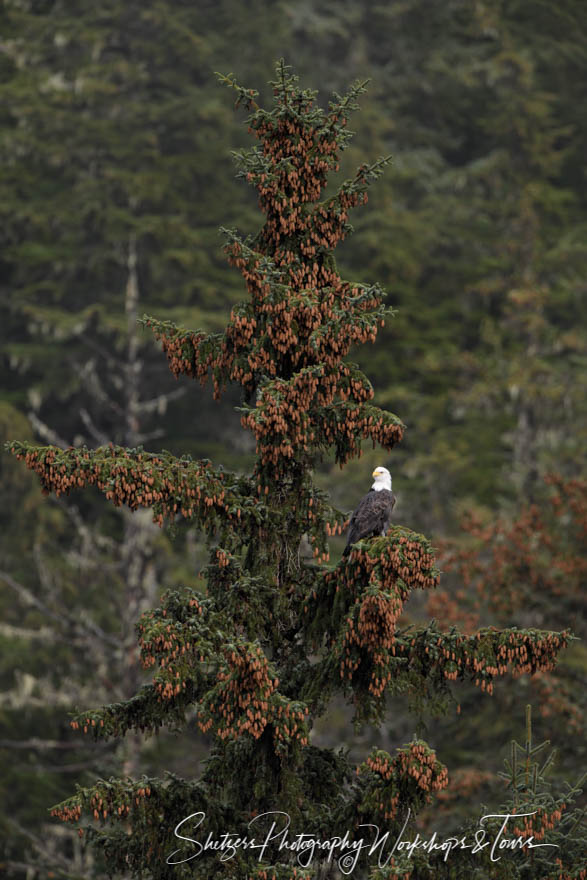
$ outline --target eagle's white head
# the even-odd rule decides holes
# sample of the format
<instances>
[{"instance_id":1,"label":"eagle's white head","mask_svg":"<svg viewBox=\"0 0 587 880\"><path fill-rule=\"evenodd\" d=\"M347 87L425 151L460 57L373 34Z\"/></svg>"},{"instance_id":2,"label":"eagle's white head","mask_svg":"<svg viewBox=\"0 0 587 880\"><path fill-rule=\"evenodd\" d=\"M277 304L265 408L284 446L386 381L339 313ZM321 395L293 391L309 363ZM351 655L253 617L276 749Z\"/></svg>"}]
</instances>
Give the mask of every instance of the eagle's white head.
<instances>
[{"instance_id":1,"label":"eagle's white head","mask_svg":"<svg viewBox=\"0 0 587 880\"><path fill-rule=\"evenodd\" d=\"M371 488L376 491L386 489L390 491L392 490L392 478L390 472L384 467L379 466L373 471L372 476L374 480Z\"/></svg>"}]
</instances>

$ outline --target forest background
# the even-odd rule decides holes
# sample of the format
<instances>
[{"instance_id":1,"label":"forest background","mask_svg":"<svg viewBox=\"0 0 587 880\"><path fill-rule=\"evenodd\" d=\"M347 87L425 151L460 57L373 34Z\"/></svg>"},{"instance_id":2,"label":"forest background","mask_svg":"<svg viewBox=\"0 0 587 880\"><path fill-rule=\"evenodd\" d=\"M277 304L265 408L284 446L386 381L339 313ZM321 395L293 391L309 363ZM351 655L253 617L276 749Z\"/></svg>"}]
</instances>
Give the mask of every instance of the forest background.
<instances>
[{"instance_id":1,"label":"forest background","mask_svg":"<svg viewBox=\"0 0 587 880\"><path fill-rule=\"evenodd\" d=\"M318 87L322 104L356 79L371 79L339 177L349 177L360 162L391 154L394 161L353 220L355 232L336 252L345 277L381 283L397 313L373 344L351 355L374 383L376 404L399 414L407 426L405 440L386 460L376 449L342 472L325 461L320 477L338 508L349 512L367 488L376 463L390 467L398 500L394 520L429 536L441 552L442 586L429 605L412 597L404 623L434 616L443 624L533 626L585 633L580 589L586 569L580 541L585 509L582 465L587 407L581 382L586 366L587 192L586 181L587 7L580 0L499 2L408 0L401 2L160 2L9 0L0 8L0 333L0 434L5 438L93 446L110 442L205 457L234 470L248 470L255 450L239 424L237 392L216 402L192 383L174 381L159 350L135 320L144 312L210 331L221 328L243 293L241 278L224 261L219 225L255 233L260 221L253 194L235 176L229 153L248 144L245 128L213 71L231 72L265 96L277 57L294 65L303 86ZM13 876L32 878L59 870L90 876L95 867L68 830L48 820L47 808L98 775L175 772L194 776L207 739L191 724L187 733L110 745L81 744L69 731L69 711L129 697L141 681L133 624L164 588L195 582L205 559L199 533L184 527L161 531L144 515L113 511L96 494L44 500L33 477L6 455L1 459L0 626L0 860ZM535 737L558 747L554 783L575 779L585 766L583 689L587 652L578 641L565 654L556 675L500 683L492 697L464 687L461 708L420 729L452 773L453 786L429 816L430 828L454 828L459 816L499 802L502 791L498 774L512 738L524 739L525 704L533 703ZM356 761L374 744L393 751L419 723L398 700L381 729L353 731L347 706L337 704L313 736L321 745L346 740Z\"/></svg>"}]
</instances>

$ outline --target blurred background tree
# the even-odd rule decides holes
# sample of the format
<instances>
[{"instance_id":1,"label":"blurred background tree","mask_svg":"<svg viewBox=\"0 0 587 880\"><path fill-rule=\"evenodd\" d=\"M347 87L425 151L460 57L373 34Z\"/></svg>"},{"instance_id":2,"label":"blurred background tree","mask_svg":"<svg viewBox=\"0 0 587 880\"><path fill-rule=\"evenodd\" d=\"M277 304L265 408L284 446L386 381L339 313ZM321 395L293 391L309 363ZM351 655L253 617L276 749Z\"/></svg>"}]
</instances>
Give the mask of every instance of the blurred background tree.
<instances>
[{"instance_id":1,"label":"blurred background tree","mask_svg":"<svg viewBox=\"0 0 587 880\"><path fill-rule=\"evenodd\" d=\"M356 138L343 157L342 177L363 160L391 152L394 162L337 258L344 276L382 282L399 313L373 345L350 355L373 380L378 405L398 410L408 426L404 442L386 463L373 454L348 468L332 501L351 510L374 463L389 464L398 498L395 519L436 539L459 539L461 514L470 509L485 525L503 519L514 526L530 503L545 503L552 490L543 480L550 471L570 480L580 472L586 420L581 378L586 363L584 308L587 275L585 153L587 118L579 111L587 84L587 7L577 0L496 2L407 0L384 3L350 0L180 2L168 0L143 4L111 0L96 7L57 0L7 0L0 10L0 322L2 338L0 417L3 439L33 437L44 442L97 445L97 438L207 456L236 469L250 467L252 449L242 445L235 394L214 405L196 388L181 396L147 333L130 329L137 309L213 330L225 324L232 303L242 297L238 279L224 263L217 227L228 220L248 232L257 225L250 191L226 174L231 151L244 137L214 80L214 70L234 70L240 81L267 82L280 54L294 61L303 83L342 93L353 79L372 77ZM46 821L45 807L58 800L86 773L118 771L130 752L108 755L70 747L66 712L99 697L87 639L100 639L104 700L130 696L122 645L134 612L126 600L129 524L95 498L72 497L68 506L42 502L28 475L6 459L0 463L3 497L1 537L0 738L3 800L8 806L2 827L3 847L24 878L31 865L70 863L74 844ZM471 702L473 725L440 718L431 743L445 764L473 767L494 779L502 761L494 746L522 736L522 722L490 702L483 722ZM138 535L146 550L137 596L192 578L202 558L197 533ZM559 745L563 768L583 760L574 737L536 706L536 735ZM139 759L145 769L182 769L182 748L161 745ZM548 591L540 596L540 613L562 627L559 596ZM398 712L386 727L387 748L402 740L407 719ZM349 743L357 760L369 750L371 733L368 728ZM569 660L577 677L585 675L585 657L576 647ZM422 603L409 603L410 620L426 616ZM445 577L450 602L463 584ZM521 682L510 692L510 706L519 703ZM333 709L330 726L344 718L343 706ZM507 625L520 623L520 608L510 611ZM476 808L479 790L469 784L469 802ZM63 552L76 531L76 554ZM495 622L484 606L480 624ZM79 531L80 510L91 531ZM166 435L158 434L164 409Z\"/></svg>"}]
</instances>

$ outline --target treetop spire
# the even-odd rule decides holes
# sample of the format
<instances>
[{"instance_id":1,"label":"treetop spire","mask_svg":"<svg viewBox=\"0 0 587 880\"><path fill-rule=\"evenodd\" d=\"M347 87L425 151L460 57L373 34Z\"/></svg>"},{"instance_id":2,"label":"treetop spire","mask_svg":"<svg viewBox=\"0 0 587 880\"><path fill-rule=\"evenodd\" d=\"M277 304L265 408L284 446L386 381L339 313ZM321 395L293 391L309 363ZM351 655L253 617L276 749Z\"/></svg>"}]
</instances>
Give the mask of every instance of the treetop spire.
<instances>
[{"instance_id":1,"label":"treetop spire","mask_svg":"<svg viewBox=\"0 0 587 880\"><path fill-rule=\"evenodd\" d=\"M266 221L257 235L243 238L234 230L225 230L227 260L242 273L250 299L235 306L224 334L206 334L145 317L166 352L174 375L186 374L205 381L211 371L217 396L228 381L240 384L245 394L242 424L256 435L260 478L289 470L294 459L311 467L329 445L336 444L336 460L342 464L361 452L361 441L367 438L389 450L401 439L404 427L400 419L369 404L374 394L370 383L357 366L342 362L352 346L374 340L385 319L394 312L383 304L385 293L378 284L349 283L340 278L333 255L334 248L353 229L348 221L350 209L366 202L368 186L380 176L391 157L360 165L354 177L341 183L334 195L320 200L330 173L339 170L339 158L351 135L347 128L348 114L357 108L357 98L365 89L365 82L355 84L344 97L336 95L327 112L315 104L316 92L298 88L298 77L280 60L273 85L273 106L266 110L253 102L254 91L239 86L231 73L220 80L238 92L238 101L252 111L246 122L261 145L234 154L242 177L256 188Z\"/></svg>"}]
</instances>

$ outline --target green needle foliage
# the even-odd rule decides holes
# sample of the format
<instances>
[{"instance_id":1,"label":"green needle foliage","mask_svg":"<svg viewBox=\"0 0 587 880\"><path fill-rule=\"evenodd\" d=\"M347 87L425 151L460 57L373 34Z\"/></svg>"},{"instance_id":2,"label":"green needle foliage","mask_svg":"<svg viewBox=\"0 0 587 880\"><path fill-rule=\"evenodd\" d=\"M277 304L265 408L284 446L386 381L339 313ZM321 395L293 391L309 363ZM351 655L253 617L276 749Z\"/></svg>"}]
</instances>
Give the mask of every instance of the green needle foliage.
<instances>
[{"instance_id":1,"label":"green needle foliage","mask_svg":"<svg viewBox=\"0 0 587 880\"><path fill-rule=\"evenodd\" d=\"M373 388L359 367L344 360L352 346L374 340L388 314L379 285L349 282L340 278L332 251L350 231L349 210L366 202L369 185L379 177L389 159L363 164L329 196L324 190L349 140L348 119L365 87L361 82L320 110L313 91L301 89L291 71L280 61L273 84L273 104L268 110L257 105L255 93L222 76L249 114L246 122L260 144L237 155L242 176L256 188L265 223L254 237L227 232L226 256L244 278L249 298L234 307L224 332L215 334L145 317L166 352L172 372L205 381L211 373L217 397L230 381L243 388L242 425L256 437L256 459L252 474L241 476L204 461L146 452L142 447L56 448L11 441L8 449L39 475L44 492L59 494L94 485L115 505L152 508L156 521L190 520L204 532L209 552L204 594L190 587L165 593L160 606L143 614L137 625L142 661L153 677L131 700L78 713L71 726L99 739L183 726L192 715L213 741L201 778L102 779L55 807L52 813L64 821L94 820L84 831L112 871L157 878L199 877L286 878L314 876L333 859L321 848L304 867L295 849L273 840L262 852L239 845L224 861L216 848L199 849L202 831L218 842L229 832L243 839L269 832L268 813L288 814L294 834L308 833L325 842L345 833L358 837L361 824L385 825L396 835L447 782L447 770L426 742L415 738L392 755L377 749L359 767L352 767L344 750L319 749L310 742L313 723L341 691L355 707L355 721L380 723L388 694L407 693L421 707L451 700L450 682L466 679L490 694L497 678L551 669L571 634L534 630L481 630L471 636L427 626L400 631L396 625L412 589L433 590L439 576L428 539L404 527L393 526L387 535L359 540L346 560L329 565L328 537L342 530L345 518L313 482L314 469L331 449L340 465L360 455L365 440L389 452L403 438L402 420L372 404ZM382 869L362 856L361 875L391 879L411 869L392 860ZM443 856L429 852L418 859L418 876L433 876ZM302 554L304 539L313 550ZM183 839L173 833L181 824Z\"/></svg>"}]
</instances>

